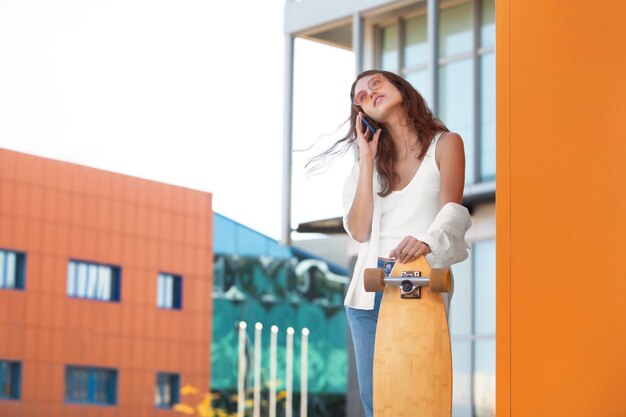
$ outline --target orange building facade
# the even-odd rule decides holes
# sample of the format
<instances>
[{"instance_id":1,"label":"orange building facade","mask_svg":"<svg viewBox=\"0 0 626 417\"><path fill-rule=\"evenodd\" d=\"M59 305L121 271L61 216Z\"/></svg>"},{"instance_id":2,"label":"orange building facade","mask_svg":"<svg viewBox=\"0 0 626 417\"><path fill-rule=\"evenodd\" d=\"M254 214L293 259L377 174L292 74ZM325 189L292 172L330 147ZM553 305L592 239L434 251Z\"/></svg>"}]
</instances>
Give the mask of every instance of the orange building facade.
<instances>
[{"instance_id":1,"label":"orange building facade","mask_svg":"<svg viewBox=\"0 0 626 417\"><path fill-rule=\"evenodd\" d=\"M179 388L189 384L207 392L210 379L211 297L213 269L212 250L212 198L211 194L0 149L0 416L133 416L176 415L171 406L177 401Z\"/></svg>"},{"instance_id":2,"label":"orange building facade","mask_svg":"<svg viewBox=\"0 0 626 417\"><path fill-rule=\"evenodd\" d=\"M626 193L623 188L626 175L626 143L624 136L626 55L623 51L625 2L611 1L589 4L535 0L504 0L496 2L497 66L497 350L497 417L572 416L626 417L624 382L626 371L626 280L623 275L626 228Z\"/></svg>"}]
</instances>

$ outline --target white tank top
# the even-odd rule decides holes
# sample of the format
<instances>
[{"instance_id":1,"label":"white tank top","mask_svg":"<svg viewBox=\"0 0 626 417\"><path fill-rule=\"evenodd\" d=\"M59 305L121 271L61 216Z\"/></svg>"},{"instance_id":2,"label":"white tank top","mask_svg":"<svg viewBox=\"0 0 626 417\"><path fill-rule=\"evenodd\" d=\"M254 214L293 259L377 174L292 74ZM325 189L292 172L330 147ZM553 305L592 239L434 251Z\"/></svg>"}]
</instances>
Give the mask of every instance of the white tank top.
<instances>
[{"instance_id":1,"label":"white tank top","mask_svg":"<svg viewBox=\"0 0 626 417\"><path fill-rule=\"evenodd\" d=\"M379 257L388 257L391 250L397 247L400 241L408 235L414 236L418 234L426 232L434 220L440 208L440 173L435 158L436 147L438 140L443 132L439 132L434 137L420 166L414 176L404 189L393 192L387 196L382 198L382 210L379 239Z\"/></svg>"}]
</instances>

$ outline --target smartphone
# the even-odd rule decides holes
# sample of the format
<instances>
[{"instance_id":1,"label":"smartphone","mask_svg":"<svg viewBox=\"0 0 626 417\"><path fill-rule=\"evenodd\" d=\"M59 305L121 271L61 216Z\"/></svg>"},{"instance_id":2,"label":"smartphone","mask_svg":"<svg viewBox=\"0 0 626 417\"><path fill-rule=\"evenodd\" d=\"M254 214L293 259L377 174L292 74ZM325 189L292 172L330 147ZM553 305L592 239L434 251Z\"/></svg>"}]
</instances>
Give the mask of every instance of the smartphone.
<instances>
[{"instance_id":1,"label":"smartphone","mask_svg":"<svg viewBox=\"0 0 626 417\"><path fill-rule=\"evenodd\" d=\"M364 116L362 116L361 119L362 122L371 133L371 139L376 132L376 128L375 130L369 122L368 122Z\"/></svg>"}]
</instances>

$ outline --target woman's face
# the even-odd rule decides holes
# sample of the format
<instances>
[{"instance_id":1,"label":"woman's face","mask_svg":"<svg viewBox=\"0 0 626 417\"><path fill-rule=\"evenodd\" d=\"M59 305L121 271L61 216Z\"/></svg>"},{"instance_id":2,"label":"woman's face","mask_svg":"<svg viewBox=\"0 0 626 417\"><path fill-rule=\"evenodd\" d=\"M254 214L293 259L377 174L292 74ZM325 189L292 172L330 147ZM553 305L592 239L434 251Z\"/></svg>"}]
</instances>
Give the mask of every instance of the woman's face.
<instances>
[{"instance_id":1,"label":"woman's face","mask_svg":"<svg viewBox=\"0 0 626 417\"><path fill-rule=\"evenodd\" d=\"M355 86L354 103L360 106L367 115L378 122L383 122L393 113L397 111L403 111L403 100L400 91L387 79L381 74L372 74L374 75L365 76L359 79Z\"/></svg>"}]
</instances>

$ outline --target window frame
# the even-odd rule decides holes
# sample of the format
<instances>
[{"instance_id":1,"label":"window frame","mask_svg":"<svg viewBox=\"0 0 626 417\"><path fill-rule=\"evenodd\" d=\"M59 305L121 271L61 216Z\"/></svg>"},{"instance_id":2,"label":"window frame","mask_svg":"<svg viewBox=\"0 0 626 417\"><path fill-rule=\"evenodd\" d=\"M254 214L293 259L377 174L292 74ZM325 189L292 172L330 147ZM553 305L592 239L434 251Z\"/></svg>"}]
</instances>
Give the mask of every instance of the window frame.
<instances>
[{"instance_id":1,"label":"window frame","mask_svg":"<svg viewBox=\"0 0 626 417\"><path fill-rule=\"evenodd\" d=\"M180 402L180 383L181 379L179 373L169 372L156 372L155 389L155 400L154 404L155 408L160 409L170 409ZM169 389L170 404L164 403L158 403L157 400L160 395L162 386L161 387L161 383L166 378L166 382L170 384Z\"/></svg>"},{"instance_id":2,"label":"window frame","mask_svg":"<svg viewBox=\"0 0 626 417\"><path fill-rule=\"evenodd\" d=\"M64 402L67 404L96 405L101 406L116 406L118 402L118 391L119 373L116 368L99 367L79 365L65 365ZM85 394L86 398L82 399L76 399L72 398L74 389L74 381L68 382L68 379L75 378L73 372L79 372L85 372ZM95 380L103 376L110 376L112 379L112 387L106 387L106 396L111 401L99 401L95 398L98 393L96 392L98 381ZM69 382L73 387L68 387Z\"/></svg>"},{"instance_id":3,"label":"window frame","mask_svg":"<svg viewBox=\"0 0 626 417\"><path fill-rule=\"evenodd\" d=\"M115 265L72 258L67 262L66 287L66 294L68 298L113 303L119 303L121 300L121 289L122 269L119 265ZM98 268L104 267L109 268L111 272L110 279L111 280L109 292L109 298L102 298L77 295L80 275L77 270L80 266L84 266L88 268L94 266ZM70 294L70 279L74 280L73 284L74 294ZM84 285L87 286L91 284L88 274ZM96 278L95 285L98 286L99 274L99 270ZM72 277L69 276L71 271L74 266L74 273Z\"/></svg>"},{"instance_id":4,"label":"window frame","mask_svg":"<svg viewBox=\"0 0 626 417\"><path fill-rule=\"evenodd\" d=\"M3 265L3 270L0 270L0 290L7 290L22 291L26 289L26 278L27 258L27 254L28 253L16 250L4 248L0 248L0 255L4 257L5 261ZM8 282L8 275L5 275L7 266L6 259L10 253L16 256L14 275L14 286L8 286L3 283Z\"/></svg>"},{"instance_id":5,"label":"window frame","mask_svg":"<svg viewBox=\"0 0 626 417\"><path fill-rule=\"evenodd\" d=\"M183 310L183 276L180 274L160 271L157 276L157 287L156 302L157 308L165 310ZM163 298L160 293L161 289L161 279L172 279L172 299L167 301L171 303L171 306L160 304Z\"/></svg>"},{"instance_id":6,"label":"window frame","mask_svg":"<svg viewBox=\"0 0 626 417\"><path fill-rule=\"evenodd\" d=\"M5 359L0 359L0 401L17 401L21 400L22 369L22 364L20 361ZM10 378L9 383L9 395L5 396L4 393L4 387L6 375L2 369L3 364L9 371Z\"/></svg>"}]
</instances>

